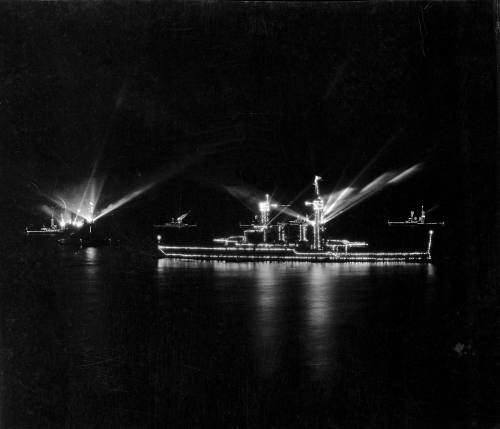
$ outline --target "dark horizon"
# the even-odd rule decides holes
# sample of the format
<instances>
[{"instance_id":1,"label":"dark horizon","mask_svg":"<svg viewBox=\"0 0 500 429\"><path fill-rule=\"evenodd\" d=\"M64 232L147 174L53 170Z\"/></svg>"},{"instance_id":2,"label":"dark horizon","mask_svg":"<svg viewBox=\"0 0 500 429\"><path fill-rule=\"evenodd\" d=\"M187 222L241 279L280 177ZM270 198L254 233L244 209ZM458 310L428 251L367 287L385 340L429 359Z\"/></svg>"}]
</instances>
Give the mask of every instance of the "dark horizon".
<instances>
[{"instance_id":1,"label":"dark horizon","mask_svg":"<svg viewBox=\"0 0 500 429\"><path fill-rule=\"evenodd\" d=\"M97 177L107 177L102 194L109 202L181 161L186 167L150 191L142 200L149 213L155 203L166 205L154 217L191 209L216 221L221 216L226 223L240 204L223 195L222 185L248 185L290 201L317 174L324 176L323 190L344 186L381 151L364 181L364 185L386 171L402 169L423 161L424 169L418 175L368 201L351 213L363 219L363 212L403 215L421 205L439 205L443 217L465 220L462 207L471 201L471 188L481 206L495 195L495 156L496 117L494 37L489 3L318 4L314 7L284 4L193 3L152 4L3 4L4 60L3 110L4 119L2 153L5 191L15 196L13 209L34 220L33 207L45 203L38 190L50 193L87 180L97 159ZM141 212L140 202L135 202L136 209L124 207L124 211ZM217 199L223 201L212 214L211 208Z\"/></svg>"},{"instance_id":2,"label":"dark horizon","mask_svg":"<svg viewBox=\"0 0 500 429\"><path fill-rule=\"evenodd\" d=\"M1 422L14 427L185 427L190 426L273 427L497 427L499 420L498 348L500 185L498 129L498 42L494 1L400 2L66 2L0 2L0 201L2 205L0 371ZM323 196L352 184L360 190L385 172L384 180L418 164L422 168L406 180L388 186L328 223L328 235L383 246L388 220L402 220L423 204L430 212L427 220L447 222L435 237L436 258L419 264L353 263L236 263L191 261L162 258L153 226L189 211L188 223L197 223L207 236L235 234L255 216L255 200L238 201L226 188L235 187L260 199L267 193L284 205L298 196L293 208L305 214L304 201L313 198L313 176L318 175ZM59 244L56 237L41 234L40 241L24 233L26 225L41 226L59 198L77 199L91 177L102 190L95 214L128 196L136 197L97 221L87 248L77 233L76 246ZM105 248L99 240L99 227L106 231ZM108 246L111 234L119 245Z\"/></svg>"}]
</instances>

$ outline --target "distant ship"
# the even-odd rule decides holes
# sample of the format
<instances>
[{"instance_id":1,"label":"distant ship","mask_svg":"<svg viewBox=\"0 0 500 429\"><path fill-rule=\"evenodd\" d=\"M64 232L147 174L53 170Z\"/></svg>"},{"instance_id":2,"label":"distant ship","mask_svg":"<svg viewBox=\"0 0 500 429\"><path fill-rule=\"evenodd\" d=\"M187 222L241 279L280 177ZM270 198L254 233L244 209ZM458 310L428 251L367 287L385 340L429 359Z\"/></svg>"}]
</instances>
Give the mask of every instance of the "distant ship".
<instances>
[{"instance_id":1,"label":"distant ship","mask_svg":"<svg viewBox=\"0 0 500 429\"><path fill-rule=\"evenodd\" d=\"M50 236L59 235L63 233L64 233L65 229L60 226L61 225L56 224L53 215L51 218L51 222L50 227L47 227L43 226L39 229L31 229L27 226L25 230L26 231L26 235L37 236Z\"/></svg>"},{"instance_id":2,"label":"distant ship","mask_svg":"<svg viewBox=\"0 0 500 429\"><path fill-rule=\"evenodd\" d=\"M403 221L388 221L388 226L443 226L446 224L443 222L430 222L426 221L426 213L422 204L421 209L421 213L419 217L415 216L415 212L412 210L410 213L410 217Z\"/></svg>"},{"instance_id":3,"label":"distant ship","mask_svg":"<svg viewBox=\"0 0 500 429\"><path fill-rule=\"evenodd\" d=\"M189 215L190 212L188 212L183 214L177 218L172 218L172 220L163 224L155 224L154 227L157 228L173 228L177 229L190 228L196 227L198 225L193 225L187 224L183 222L185 218Z\"/></svg>"},{"instance_id":4,"label":"distant ship","mask_svg":"<svg viewBox=\"0 0 500 429\"><path fill-rule=\"evenodd\" d=\"M89 222L82 218L76 216L71 220L67 222L62 219L57 225L52 215L50 227L43 227L38 230L26 227L26 235L29 237L58 237L57 242L62 245L72 245L78 247L94 247L107 246L111 244L111 238L107 235L92 230L94 223L93 221Z\"/></svg>"},{"instance_id":5,"label":"distant ship","mask_svg":"<svg viewBox=\"0 0 500 429\"><path fill-rule=\"evenodd\" d=\"M367 251L368 243L343 239L324 238L325 227L323 222L324 202L319 190L319 176L315 176L313 184L315 189L315 199L305 204L312 207L312 219L306 216L283 222L271 223L270 214L272 209L276 209L279 205L271 203L268 195L259 204L260 217L252 225L242 225L244 234L212 239L213 243L209 246L178 244L179 230L195 226L182 223L187 214L162 225L155 225L156 228L163 228L157 236L157 246L160 257L202 260L217 260L231 262L246 262L250 261L275 262L289 261L306 262L415 262L420 263L431 262L431 256L433 230L429 229L425 248L408 251ZM425 223L425 225L444 225L444 223ZM424 225L425 215L419 220ZM405 222L389 224L407 224Z\"/></svg>"}]
</instances>

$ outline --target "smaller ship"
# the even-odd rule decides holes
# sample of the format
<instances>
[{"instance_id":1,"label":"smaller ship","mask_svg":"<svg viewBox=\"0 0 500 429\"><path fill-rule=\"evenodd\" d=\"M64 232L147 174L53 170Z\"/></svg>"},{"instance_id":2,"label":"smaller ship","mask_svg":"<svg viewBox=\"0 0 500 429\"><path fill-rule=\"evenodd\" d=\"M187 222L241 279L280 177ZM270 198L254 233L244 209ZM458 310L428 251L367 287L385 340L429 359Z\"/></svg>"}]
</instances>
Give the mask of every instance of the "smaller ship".
<instances>
[{"instance_id":1,"label":"smaller ship","mask_svg":"<svg viewBox=\"0 0 500 429\"><path fill-rule=\"evenodd\" d=\"M50 222L50 227L43 226L40 230L26 228L26 235L29 237L41 237L45 236L50 237L56 236L58 244L65 245L71 245L77 247L94 247L107 246L111 244L111 239L108 233L101 228L95 229L95 221L93 217L90 218L81 216L78 209L78 212L72 215L65 212L60 214L60 220L56 223L53 210ZM93 203L89 203L91 207L90 211L92 214L94 206Z\"/></svg>"},{"instance_id":2,"label":"smaller ship","mask_svg":"<svg viewBox=\"0 0 500 429\"><path fill-rule=\"evenodd\" d=\"M45 236L64 235L68 235L81 229L85 224L84 219L78 216L74 216L72 219L68 219L64 220L62 213L61 218L57 224L53 213L50 220L50 227L43 226L39 229L31 229L28 227L25 228L26 235L37 236Z\"/></svg>"},{"instance_id":3,"label":"smaller ship","mask_svg":"<svg viewBox=\"0 0 500 429\"><path fill-rule=\"evenodd\" d=\"M183 222L185 218L189 215L190 212L186 212L177 218L172 218L172 220L163 224L156 224L155 223L154 228L173 228L177 229L190 228L196 227L198 225L193 225L187 224Z\"/></svg>"},{"instance_id":4,"label":"smaller ship","mask_svg":"<svg viewBox=\"0 0 500 429\"><path fill-rule=\"evenodd\" d=\"M170 244L185 245L192 245L199 242L201 239L200 232L196 224L189 224L184 221L191 212L187 212L176 218L172 218L171 221L161 224L155 224L154 228L157 234L157 240L163 236L168 236Z\"/></svg>"},{"instance_id":5,"label":"smaller ship","mask_svg":"<svg viewBox=\"0 0 500 429\"><path fill-rule=\"evenodd\" d=\"M410 211L410 216L404 221L388 221L388 226L445 226L445 221L437 222L426 222L426 213L422 204L421 209L421 213L419 217L415 216L415 211Z\"/></svg>"},{"instance_id":6,"label":"smaller ship","mask_svg":"<svg viewBox=\"0 0 500 429\"><path fill-rule=\"evenodd\" d=\"M50 227L43 226L39 229L31 229L28 227L26 227L26 235L37 236L53 236L62 234L66 229L60 225L56 224L53 215L50 221Z\"/></svg>"}]
</instances>

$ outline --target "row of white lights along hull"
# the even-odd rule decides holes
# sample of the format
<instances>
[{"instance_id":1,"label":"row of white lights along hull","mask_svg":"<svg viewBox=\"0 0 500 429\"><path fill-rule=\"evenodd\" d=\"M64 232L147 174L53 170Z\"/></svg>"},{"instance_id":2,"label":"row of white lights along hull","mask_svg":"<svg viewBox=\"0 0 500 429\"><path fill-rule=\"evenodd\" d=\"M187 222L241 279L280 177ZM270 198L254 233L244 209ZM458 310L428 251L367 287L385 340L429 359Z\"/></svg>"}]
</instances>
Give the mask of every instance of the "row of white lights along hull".
<instances>
[{"instance_id":1,"label":"row of white lights along hull","mask_svg":"<svg viewBox=\"0 0 500 429\"><path fill-rule=\"evenodd\" d=\"M431 262L431 253L433 230L428 230L427 248L420 251L382 252L356 251L355 249L369 246L364 242L353 242L346 240L326 240L322 237L324 229L324 203L319 191L319 183L320 177L315 176L314 183L316 198L311 202L306 202L306 206L311 206L313 210L313 217L298 217L287 224L283 222L272 224L269 216L272 209L279 208L279 204L271 203L267 194L265 201L259 203L260 218L258 222L247 226L243 236L235 236L214 239L214 246L174 245L169 239L169 231L187 229L188 225L183 223L184 215L168 224L156 225L157 228L167 228L166 236L157 235L158 247L161 257L185 259L210 260L216 260L232 262L283 262L288 261L299 262ZM288 240L284 233L286 225L290 225L299 230L297 240ZM425 215L422 208L422 224L424 223ZM313 232L311 238L307 231ZM259 237L256 243L255 237Z\"/></svg>"},{"instance_id":2,"label":"row of white lights along hull","mask_svg":"<svg viewBox=\"0 0 500 429\"><path fill-rule=\"evenodd\" d=\"M414 262L426 262L431 260L431 254L427 252L356 252L340 253L317 251L300 252L294 249L290 249L278 247L274 248L260 248L257 246L250 248L228 247L226 248L220 247L174 246L159 245L158 248L163 256L169 258L209 260L215 260L233 262L247 262L251 261L260 262L270 261L277 262L283 262L287 261L298 262Z\"/></svg>"}]
</instances>

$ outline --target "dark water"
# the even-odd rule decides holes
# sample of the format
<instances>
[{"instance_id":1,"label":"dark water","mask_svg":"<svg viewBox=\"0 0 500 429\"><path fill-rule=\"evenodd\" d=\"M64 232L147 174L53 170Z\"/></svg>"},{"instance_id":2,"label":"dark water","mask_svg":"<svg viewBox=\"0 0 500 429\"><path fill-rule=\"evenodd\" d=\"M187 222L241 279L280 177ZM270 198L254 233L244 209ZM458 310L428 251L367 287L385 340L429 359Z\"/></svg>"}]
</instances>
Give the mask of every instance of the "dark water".
<instances>
[{"instance_id":1,"label":"dark water","mask_svg":"<svg viewBox=\"0 0 500 429\"><path fill-rule=\"evenodd\" d=\"M453 294L444 268L432 265L260 263L231 263L180 261L133 256L123 248L75 249L42 245L28 261L20 260L11 299L14 304L6 313L3 404L3 427L284 427L458 427L467 421L469 396L463 365L453 350Z\"/></svg>"}]
</instances>

